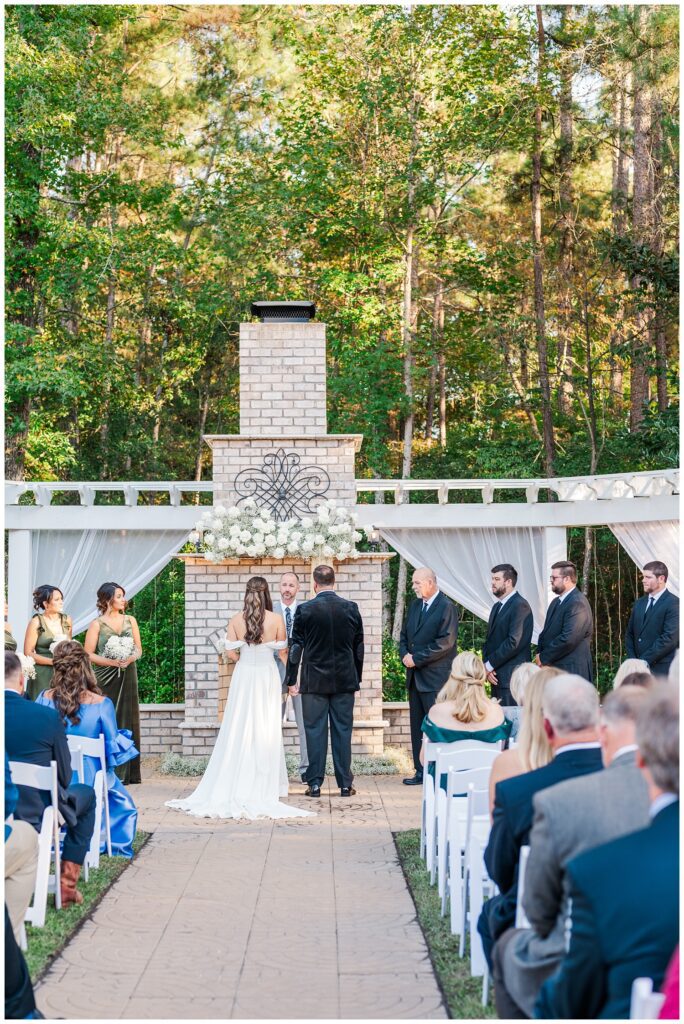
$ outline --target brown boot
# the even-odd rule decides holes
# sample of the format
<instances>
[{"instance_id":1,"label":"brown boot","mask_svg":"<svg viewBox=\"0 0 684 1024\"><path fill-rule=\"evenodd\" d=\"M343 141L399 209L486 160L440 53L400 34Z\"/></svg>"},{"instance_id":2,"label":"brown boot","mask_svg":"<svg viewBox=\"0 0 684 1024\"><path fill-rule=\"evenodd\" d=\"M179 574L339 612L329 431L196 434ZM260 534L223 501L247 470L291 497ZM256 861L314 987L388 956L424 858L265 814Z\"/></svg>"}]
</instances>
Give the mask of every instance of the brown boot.
<instances>
[{"instance_id":1,"label":"brown boot","mask_svg":"<svg viewBox=\"0 0 684 1024\"><path fill-rule=\"evenodd\" d=\"M62 860L61 865L60 890L62 907L65 907L72 903L79 904L83 903L83 897L77 888L77 884L81 871L81 865L74 862Z\"/></svg>"}]
</instances>

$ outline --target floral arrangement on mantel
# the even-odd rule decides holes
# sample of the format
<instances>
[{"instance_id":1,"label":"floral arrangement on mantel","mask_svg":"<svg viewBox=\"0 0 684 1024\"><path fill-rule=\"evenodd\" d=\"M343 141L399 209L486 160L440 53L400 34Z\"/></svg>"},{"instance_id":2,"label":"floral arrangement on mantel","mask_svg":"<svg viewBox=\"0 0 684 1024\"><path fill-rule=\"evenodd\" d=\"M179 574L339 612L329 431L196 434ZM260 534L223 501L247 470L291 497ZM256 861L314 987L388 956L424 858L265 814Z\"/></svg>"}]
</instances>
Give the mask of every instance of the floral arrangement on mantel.
<instances>
[{"instance_id":1,"label":"floral arrangement on mantel","mask_svg":"<svg viewBox=\"0 0 684 1024\"><path fill-rule=\"evenodd\" d=\"M307 559L322 558L341 560L358 558L360 553L355 546L364 535L356 529L357 514L339 506L335 500L322 501L312 516L276 521L267 510L259 510L254 499L247 497L240 506L225 507L219 504L206 511L189 537L189 541L199 547L205 559L211 562L218 562L225 558L246 557L257 558L267 556L277 559L284 559L290 556Z\"/></svg>"}]
</instances>

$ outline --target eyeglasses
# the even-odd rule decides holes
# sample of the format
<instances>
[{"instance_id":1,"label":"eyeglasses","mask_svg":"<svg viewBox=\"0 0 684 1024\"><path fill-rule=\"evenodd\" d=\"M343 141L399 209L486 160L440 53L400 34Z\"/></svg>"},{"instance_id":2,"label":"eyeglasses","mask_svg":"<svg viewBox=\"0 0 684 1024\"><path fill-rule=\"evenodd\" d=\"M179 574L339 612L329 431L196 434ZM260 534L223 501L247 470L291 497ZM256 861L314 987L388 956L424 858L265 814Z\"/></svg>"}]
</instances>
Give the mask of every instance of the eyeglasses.
<instances>
[{"instance_id":1,"label":"eyeglasses","mask_svg":"<svg viewBox=\"0 0 684 1024\"><path fill-rule=\"evenodd\" d=\"M551 575L550 578L551 582L554 582L558 580L562 580L564 578L561 576L555 576Z\"/></svg>"}]
</instances>

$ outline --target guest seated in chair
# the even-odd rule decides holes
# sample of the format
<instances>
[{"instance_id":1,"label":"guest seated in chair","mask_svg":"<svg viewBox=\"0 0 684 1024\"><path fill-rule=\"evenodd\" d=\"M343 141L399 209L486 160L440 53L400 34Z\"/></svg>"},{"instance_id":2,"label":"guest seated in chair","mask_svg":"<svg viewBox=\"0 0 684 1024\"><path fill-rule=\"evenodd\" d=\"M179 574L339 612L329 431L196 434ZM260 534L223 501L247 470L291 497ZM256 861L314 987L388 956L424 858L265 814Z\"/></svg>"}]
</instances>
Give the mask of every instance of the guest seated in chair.
<instances>
[{"instance_id":1,"label":"guest seated in chair","mask_svg":"<svg viewBox=\"0 0 684 1024\"><path fill-rule=\"evenodd\" d=\"M496 743L509 738L513 724L505 718L503 710L497 701L488 697L485 690L486 672L483 662L474 652L460 652L453 661L449 678L437 696L436 701L425 717L422 726L424 738L420 756L421 765L424 761L424 750L426 742L451 743L462 740L475 740L479 742ZM440 780L441 788L447 789L447 777L445 773ZM435 771L432 763L429 768L431 774Z\"/></svg>"},{"instance_id":2,"label":"guest seated in chair","mask_svg":"<svg viewBox=\"0 0 684 1024\"><path fill-rule=\"evenodd\" d=\"M24 679L20 661L16 654L5 651L5 746L8 759L46 767L54 760L57 764L58 784L58 809L66 825L66 835L62 851L60 883L62 906L84 901L76 885L93 835L96 804L95 792L91 786L72 783L71 757L63 724L54 710L23 699ZM18 786L19 796L14 812L15 819L26 821L39 832L44 810L49 803L49 794L28 787Z\"/></svg>"},{"instance_id":3,"label":"guest seated in chair","mask_svg":"<svg viewBox=\"0 0 684 1024\"><path fill-rule=\"evenodd\" d=\"M35 888L38 853L38 836L34 828L26 822L14 819L14 810L19 796L17 788L12 781L8 758L5 753L5 899L16 941L20 942L23 921Z\"/></svg>"},{"instance_id":4,"label":"guest seated in chair","mask_svg":"<svg viewBox=\"0 0 684 1024\"><path fill-rule=\"evenodd\" d=\"M36 703L56 710L64 724L68 735L95 738L104 733L107 770L108 800L113 854L131 858L133 854L133 840L136 830L138 811L132 798L113 769L139 756L130 730L118 730L114 705L110 699L102 695L91 667L88 654L78 641L68 641L59 645L54 654L53 688L40 694ZM100 763L97 758L84 756L85 782L92 787ZM100 850L104 853L105 845L103 837Z\"/></svg>"},{"instance_id":5,"label":"guest seated in chair","mask_svg":"<svg viewBox=\"0 0 684 1024\"><path fill-rule=\"evenodd\" d=\"M524 703L527 686L531 679L540 669L534 662L528 661L517 666L512 673L510 683L510 692L515 704L504 706L504 716L512 722L512 729L510 740L517 740L522 720L522 707Z\"/></svg>"}]
</instances>

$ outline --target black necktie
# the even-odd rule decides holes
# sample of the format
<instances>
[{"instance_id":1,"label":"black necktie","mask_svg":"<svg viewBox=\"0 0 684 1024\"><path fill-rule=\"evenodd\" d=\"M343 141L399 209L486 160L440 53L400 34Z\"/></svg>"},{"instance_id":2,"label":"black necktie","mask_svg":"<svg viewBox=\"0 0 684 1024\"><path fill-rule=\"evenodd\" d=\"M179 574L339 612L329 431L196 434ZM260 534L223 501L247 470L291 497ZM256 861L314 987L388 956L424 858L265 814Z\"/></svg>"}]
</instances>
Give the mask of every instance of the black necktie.
<instances>
[{"instance_id":1,"label":"black necktie","mask_svg":"<svg viewBox=\"0 0 684 1024\"><path fill-rule=\"evenodd\" d=\"M288 641L291 635L292 621L292 615L289 607L286 607L285 612L285 618L286 630Z\"/></svg>"},{"instance_id":2,"label":"black necktie","mask_svg":"<svg viewBox=\"0 0 684 1024\"><path fill-rule=\"evenodd\" d=\"M644 616L644 624L647 618L651 611L655 602L653 597L649 597L647 607Z\"/></svg>"},{"instance_id":3,"label":"black necktie","mask_svg":"<svg viewBox=\"0 0 684 1024\"><path fill-rule=\"evenodd\" d=\"M423 601L421 609L419 614L418 625L421 625L427 613L428 605L426 601Z\"/></svg>"},{"instance_id":4,"label":"black necktie","mask_svg":"<svg viewBox=\"0 0 684 1024\"><path fill-rule=\"evenodd\" d=\"M497 602L494 607L493 611L492 620L491 618L490 628L493 628L502 606L500 601Z\"/></svg>"}]
</instances>

